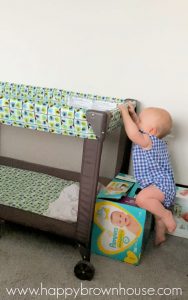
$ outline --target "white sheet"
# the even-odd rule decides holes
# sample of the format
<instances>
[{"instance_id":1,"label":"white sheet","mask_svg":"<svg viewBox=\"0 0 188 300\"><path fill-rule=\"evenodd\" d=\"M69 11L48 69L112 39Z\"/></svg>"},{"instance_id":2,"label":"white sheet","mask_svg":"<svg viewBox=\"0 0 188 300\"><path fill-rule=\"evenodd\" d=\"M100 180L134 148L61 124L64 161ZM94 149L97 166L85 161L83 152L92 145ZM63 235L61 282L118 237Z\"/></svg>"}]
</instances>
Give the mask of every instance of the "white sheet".
<instances>
[{"instance_id":1,"label":"white sheet","mask_svg":"<svg viewBox=\"0 0 188 300\"><path fill-rule=\"evenodd\" d=\"M58 199L51 203L50 204L46 213L46 216L61 220L68 222L76 222L77 220L78 206L79 190L79 186L78 182L64 188L60 195Z\"/></svg>"},{"instance_id":2,"label":"white sheet","mask_svg":"<svg viewBox=\"0 0 188 300\"><path fill-rule=\"evenodd\" d=\"M51 203L50 204L47 211L45 215L49 217L50 217L68 222L76 222L77 220L78 209L79 191L79 183L74 183L69 186L64 188L60 195L58 199ZM103 186L103 185L99 183L98 186L98 190L104 187Z\"/></svg>"}]
</instances>

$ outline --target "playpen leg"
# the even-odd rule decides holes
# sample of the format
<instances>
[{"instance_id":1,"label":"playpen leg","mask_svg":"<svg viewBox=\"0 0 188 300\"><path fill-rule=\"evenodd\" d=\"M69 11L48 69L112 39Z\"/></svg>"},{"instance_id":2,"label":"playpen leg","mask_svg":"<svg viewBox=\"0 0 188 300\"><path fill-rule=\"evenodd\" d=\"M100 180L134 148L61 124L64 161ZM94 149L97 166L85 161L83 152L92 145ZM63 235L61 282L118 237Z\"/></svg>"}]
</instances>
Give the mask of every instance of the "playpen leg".
<instances>
[{"instance_id":1,"label":"playpen leg","mask_svg":"<svg viewBox=\"0 0 188 300\"><path fill-rule=\"evenodd\" d=\"M82 259L87 261L90 262L90 258L91 254L90 247L87 247L80 244L78 244L79 249Z\"/></svg>"},{"instance_id":2,"label":"playpen leg","mask_svg":"<svg viewBox=\"0 0 188 300\"><path fill-rule=\"evenodd\" d=\"M0 220L0 239L2 237L4 232L5 226L5 220L1 219Z\"/></svg>"},{"instance_id":3,"label":"playpen leg","mask_svg":"<svg viewBox=\"0 0 188 300\"><path fill-rule=\"evenodd\" d=\"M103 139L93 140L86 139L84 142L84 147L83 151L82 164L80 187L79 204L77 226L77 240L80 241L80 252L83 260L77 263L74 270L75 274L79 279L86 280L91 280L93 277L95 272L94 268L90 262L91 244L91 236L93 217L96 198L97 187L99 174L99 170L102 150Z\"/></svg>"}]
</instances>

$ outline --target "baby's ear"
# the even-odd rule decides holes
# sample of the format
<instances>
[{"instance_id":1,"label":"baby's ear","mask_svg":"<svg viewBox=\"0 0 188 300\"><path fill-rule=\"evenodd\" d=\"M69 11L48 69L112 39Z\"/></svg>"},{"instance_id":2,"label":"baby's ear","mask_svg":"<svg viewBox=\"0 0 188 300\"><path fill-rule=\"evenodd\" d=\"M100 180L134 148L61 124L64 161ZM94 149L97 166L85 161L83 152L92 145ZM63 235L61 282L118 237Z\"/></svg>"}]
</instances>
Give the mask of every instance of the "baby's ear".
<instances>
[{"instance_id":1,"label":"baby's ear","mask_svg":"<svg viewBox=\"0 0 188 300\"><path fill-rule=\"evenodd\" d=\"M149 130L149 134L157 136L158 132L157 128L153 128Z\"/></svg>"}]
</instances>

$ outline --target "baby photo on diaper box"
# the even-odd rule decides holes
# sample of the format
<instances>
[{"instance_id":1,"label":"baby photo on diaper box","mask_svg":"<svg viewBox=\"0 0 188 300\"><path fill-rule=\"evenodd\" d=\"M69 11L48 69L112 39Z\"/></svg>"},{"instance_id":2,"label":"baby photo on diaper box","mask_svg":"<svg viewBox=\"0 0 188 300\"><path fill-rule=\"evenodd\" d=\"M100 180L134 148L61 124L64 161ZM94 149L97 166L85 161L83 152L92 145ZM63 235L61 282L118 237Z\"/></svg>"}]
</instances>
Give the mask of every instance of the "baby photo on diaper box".
<instances>
[{"instance_id":1,"label":"baby photo on diaper box","mask_svg":"<svg viewBox=\"0 0 188 300\"><path fill-rule=\"evenodd\" d=\"M124 204L100 199L102 200L97 199L95 207L94 222L92 236L92 244L91 248L93 253L104 255L119 260L129 263L137 265L139 262L142 248L143 230L145 222L146 216L146 211L142 209L132 206Z\"/></svg>"},{"instance_id":2,"label":"baby photo on diaper box","mask_svg":"<svg viewBox=\"0 0 188 300\"><path fill-rule=\"evenodd\" d=\"M121 199L121 197L126 195L129 190L131 189L134 184L133 182L128 181L120 179L118 179L114 178L107 186L102 189L101 190L98 194L97 198L113 199L113 200L117 199Z\"/></svg>"}]
</instances>

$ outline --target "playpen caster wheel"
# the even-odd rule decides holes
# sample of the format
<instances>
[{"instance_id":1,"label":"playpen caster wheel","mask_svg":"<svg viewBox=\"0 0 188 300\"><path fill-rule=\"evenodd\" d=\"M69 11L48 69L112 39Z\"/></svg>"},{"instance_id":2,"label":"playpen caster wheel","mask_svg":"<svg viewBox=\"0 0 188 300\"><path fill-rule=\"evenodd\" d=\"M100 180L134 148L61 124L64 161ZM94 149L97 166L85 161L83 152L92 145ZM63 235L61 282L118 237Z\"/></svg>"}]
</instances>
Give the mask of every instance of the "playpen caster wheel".
<instances>
[{"instance_id":1,"label":"playpen caster wheel","mask_svg":"<svg viewBox=\"0 0 188 300\"><path fill-rule=\"evenodd\" d=\"M93 266L90 262L84 260L80 260L82 261L79 261L76 265L74 269L74 274L75 272L76 277L82 280L91 280L93 278L95 271L94 267Z\"/></svg>"}]
</instances>

